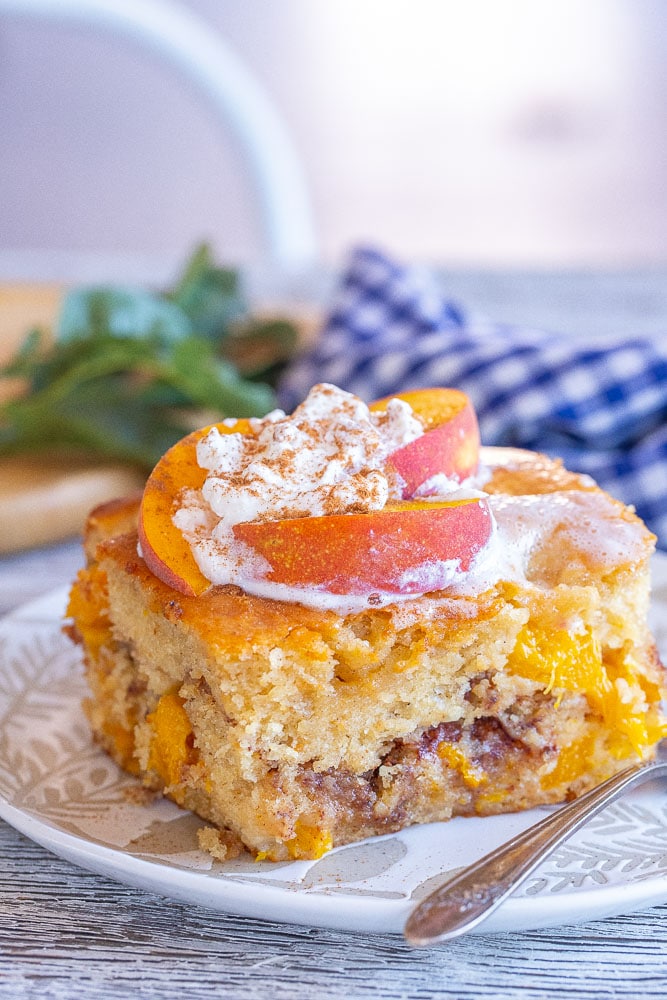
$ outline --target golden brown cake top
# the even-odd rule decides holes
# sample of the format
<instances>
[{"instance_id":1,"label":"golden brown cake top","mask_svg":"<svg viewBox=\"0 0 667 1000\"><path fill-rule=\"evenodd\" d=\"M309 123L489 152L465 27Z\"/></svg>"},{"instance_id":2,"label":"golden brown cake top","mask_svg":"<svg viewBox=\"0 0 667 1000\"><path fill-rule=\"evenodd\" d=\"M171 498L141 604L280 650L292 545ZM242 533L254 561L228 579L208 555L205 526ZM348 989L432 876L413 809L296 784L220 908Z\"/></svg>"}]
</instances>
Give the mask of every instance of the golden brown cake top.
<instances>
[{"instance_id":1,"label":"golden brown cake top","mask_svg":"<svg viewBox=\"0 0 667 1000\"><path fill-rule=\"evenodd\" d=\"M487 463L492 474L485 486L498 527L502 549L508 561L504 576L552 587L560 583L586 583L625 567L637 566L645 562L654 549L655 537L632 510L599 488L590 477L573 473L564 468L561 460L517 448L482 448L482 461Z\"/></svg>"}]
</instances>

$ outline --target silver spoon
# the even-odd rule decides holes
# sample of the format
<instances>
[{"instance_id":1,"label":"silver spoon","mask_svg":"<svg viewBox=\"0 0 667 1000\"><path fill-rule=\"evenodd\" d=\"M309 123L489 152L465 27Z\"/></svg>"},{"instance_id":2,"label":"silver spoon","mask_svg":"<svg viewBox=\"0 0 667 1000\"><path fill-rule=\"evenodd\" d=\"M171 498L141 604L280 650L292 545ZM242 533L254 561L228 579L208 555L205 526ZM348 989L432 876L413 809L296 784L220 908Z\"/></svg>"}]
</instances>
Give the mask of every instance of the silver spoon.
<instances>
[{"instance_id":1,"label":"silver spoon","mask_svg":"<svg viewBox=\"0 0 667 1000\"><path fill-rule=\"evenodd\" d=\"M412 945L421 947L456 938L482 923L563 841L587 822L590 818L631 788L653 778L667 775L667 739L658 744L657 758L650 762L630 766L547 817L447 880L415 907L405 926L405 939Z\"/></svg>"}]
</instances>

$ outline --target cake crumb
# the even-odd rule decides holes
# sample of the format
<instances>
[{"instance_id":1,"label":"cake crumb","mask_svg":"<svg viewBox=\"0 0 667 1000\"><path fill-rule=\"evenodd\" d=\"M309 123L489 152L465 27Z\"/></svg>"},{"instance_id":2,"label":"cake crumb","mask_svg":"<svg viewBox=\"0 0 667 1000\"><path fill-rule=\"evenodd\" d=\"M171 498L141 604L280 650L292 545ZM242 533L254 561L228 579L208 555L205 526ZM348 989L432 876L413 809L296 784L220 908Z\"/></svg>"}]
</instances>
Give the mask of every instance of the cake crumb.
<instances>
[{"instance_id":1,"label":"cake crumb","mask_svg":"<svg viewBox=\"0 0 667 1000\"><path fill-rule=\"evenodd\" d=\"M199 847L210 854L213 858L219 861L227 861L238 857L243 852L243 846L238 838L230 830L222 830L211 827L202 827L197 832Z\"/></svg>"},{"instance_id":2,"label":"cake crumb","mask_svg":"<svg viewBox=\"0 0 667 1000\"><path fill-rule=\"evenodd\" d=\"M133 785L127 787L122 790L123 797L128 804L143 806L150 806L156 799L161 798L162 793L157 790L137 785Z\"/></svg>"}]
</instances>

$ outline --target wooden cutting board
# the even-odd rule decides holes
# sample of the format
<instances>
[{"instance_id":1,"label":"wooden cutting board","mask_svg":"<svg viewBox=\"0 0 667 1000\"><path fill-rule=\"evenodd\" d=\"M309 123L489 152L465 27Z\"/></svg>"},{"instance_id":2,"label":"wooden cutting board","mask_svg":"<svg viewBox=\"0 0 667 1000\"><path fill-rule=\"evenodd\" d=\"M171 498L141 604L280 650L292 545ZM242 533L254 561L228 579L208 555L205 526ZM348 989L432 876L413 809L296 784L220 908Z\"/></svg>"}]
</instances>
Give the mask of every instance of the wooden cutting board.
<instances>
[{"instance_id":1,"label":"wooden cutting board","mask_svg":"<svg viewBox=\"0 0 667 1000\"><path fill-rule=\"evenodd\" d=\"M92 464L74 460L44 460L22 457L2 458L0 466L0 552L4 554L60 541L80 534L88 512L96 505L109 499L135 491L142 486L143 478L133 468L112 464Z\"/></svg>"},{"instance_id":2,"label":"wooden cutting board","mask_svg":"<svg viewBox=\"0 0 667 1000\"><path fill-rule=\"evenodd\" d=\"M90 509L99 503L138 489L142 484L142 478L136 470L118 464L86 462L76 458L38 458L18 456L10 458L0 458L0 553L8 553L59 541L79 534ZM56 285L0 285L0 363L9 359L23 339L29 329L35 326L50 329L64 290Z\"/></svg>"}]
</instances>

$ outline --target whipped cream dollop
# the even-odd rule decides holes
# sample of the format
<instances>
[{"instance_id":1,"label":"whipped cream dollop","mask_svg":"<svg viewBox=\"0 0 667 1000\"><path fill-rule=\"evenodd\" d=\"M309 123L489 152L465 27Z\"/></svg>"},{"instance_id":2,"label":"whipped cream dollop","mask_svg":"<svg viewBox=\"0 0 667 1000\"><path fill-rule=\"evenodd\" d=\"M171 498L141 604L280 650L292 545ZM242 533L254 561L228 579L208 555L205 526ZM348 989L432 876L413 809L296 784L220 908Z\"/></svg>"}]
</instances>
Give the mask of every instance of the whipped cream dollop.
<instances>
[{"instance_id":1,"label":"whipped cream dollop","mask_svg":"<svg viewBox=\"0 0 667 1000\"><path fill-rule=\"evenodd\" d=\"M361 399L334 386L325 383L315 387L290 417L278 409L261 419L251 421L253 434L225 433L213 427L197 446L197 462L208 473L201 491L186 491L173 521L189 542L200 570L213 584L234 584L255 595L337 609L364 606L367 599L342 597L318 589L289 587L266 579L270 568L264 559L234 536L233 527L241 522L377 511L382 510L389 500L401 500L404 481L386 460L392 453L420 436L425 430L408 403L395 397L382 411L371 411ZM423 496L433 499L465 499L484 495L469 482L465 484L438 476L437 481L425 484ZM379 594L381 604L397 600L403 595ZM448 575L453 583L460 573L455 559ZM373 603L378 604L378 594L374 592Z\"/></svg>"},{"instance_id":2,"label":"whipped cream dollop","mask_svg":"<svg viewBox=\"0 0 667 1000\"><path fill-rule=\"evenodd\" d=\"M391 400L385 412L372 413L358 397L330 385L323 384L315 387L290 418L278 409L254 424L255 435L221 434L215 426L197 446L198 464L209 472L202 491L203 498L220 520L223 529L245 521L381 510L391 497L400 497L398 479L384 468L388 454L422 434L423 429L409 405L400 399Z\"/></svg>"}]
</instances>

